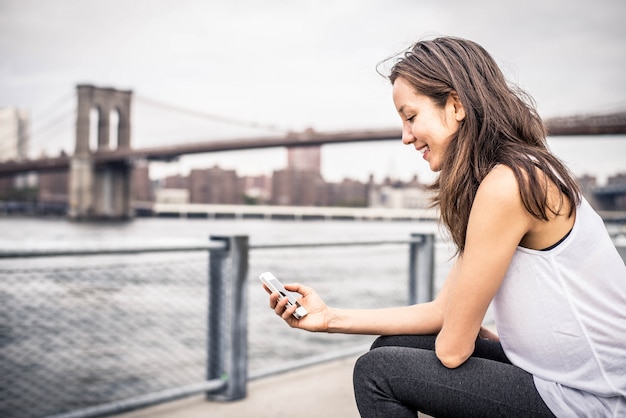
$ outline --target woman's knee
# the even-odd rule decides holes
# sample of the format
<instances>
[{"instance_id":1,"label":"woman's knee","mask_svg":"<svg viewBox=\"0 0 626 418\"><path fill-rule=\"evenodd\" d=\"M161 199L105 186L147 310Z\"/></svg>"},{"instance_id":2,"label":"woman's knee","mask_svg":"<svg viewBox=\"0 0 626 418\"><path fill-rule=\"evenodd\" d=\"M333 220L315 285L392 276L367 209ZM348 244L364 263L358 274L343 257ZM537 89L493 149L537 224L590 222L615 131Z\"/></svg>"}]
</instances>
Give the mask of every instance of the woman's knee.
<instances>
[{"instance_id":1,"label":"woman's knee","mask_svg":"<svg viewBox=\"0 0 626 418\"><path fill-rule=\"evenodd\" d=\"M353 372L353 383L355 391L362 390L368 390L367 387L370 387L376 379L380 378L382 374L380 368L383 365L387 362L384 358L384 349L382 350L375 350L367 352L358 358L355 364Z\"/></svg>"},{"instance_id":2,"label":"woman's knee","mask_svg":"<svg viewBox=\"0 0 626 418\"><path fill-rule=\"evenodd\" d=\"M380 347L387 346L389 345L390 336L380 336L373 342L369 350L373 350Z\"/></svg>"},{"instance_id":3,"label":"woman's knee","mask_svg":"<svg viewBox=\"0 0 626 418\"><path fill-rule=\"evenodd\" d=\"M382 347L402 347L415 348L429 350L434 350L436 337L435 335L392 335L390 336L382 336L377 338L373 343L370 349L371 350Z\"/></svg>"},{"instance_id":4,"label":"woman's knee","mask_svg":"<svg viewBox=\"0 0 626 418\"><path fill-rule=\"evenodd\" d=\"M356 389L357 382L361 383L362 382L368 379L368 377L371 373L372 369L375 368L375 363L372 358L370 354L372 352L368 352L359 357L356 362L353 371L353 380Z\"/></svg>"}]
</instances>

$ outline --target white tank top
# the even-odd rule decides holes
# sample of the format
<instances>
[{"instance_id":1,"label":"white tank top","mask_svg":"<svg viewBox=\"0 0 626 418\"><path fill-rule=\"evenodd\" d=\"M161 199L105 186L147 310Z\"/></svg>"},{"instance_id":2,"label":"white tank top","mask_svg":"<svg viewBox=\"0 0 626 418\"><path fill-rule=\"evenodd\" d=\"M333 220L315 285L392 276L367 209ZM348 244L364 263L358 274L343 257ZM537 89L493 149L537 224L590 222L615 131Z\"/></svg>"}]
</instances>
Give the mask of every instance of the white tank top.
<instances>
[{"instance_id":1,"label":"white tank top","mask_svg":"<svg viewBox=\"0 0 626 418\"><path fill-rule=\"evenodd\" d=\"M626 417L626 267L610 238L602 220L584 198L577 211L574 226L568 237L552 250L540 251L518 247L501 286L493 301L496 324L503 348L512 363L533 375L536 387L542 398L557 417Z\"/></svg>"}]
</instances>

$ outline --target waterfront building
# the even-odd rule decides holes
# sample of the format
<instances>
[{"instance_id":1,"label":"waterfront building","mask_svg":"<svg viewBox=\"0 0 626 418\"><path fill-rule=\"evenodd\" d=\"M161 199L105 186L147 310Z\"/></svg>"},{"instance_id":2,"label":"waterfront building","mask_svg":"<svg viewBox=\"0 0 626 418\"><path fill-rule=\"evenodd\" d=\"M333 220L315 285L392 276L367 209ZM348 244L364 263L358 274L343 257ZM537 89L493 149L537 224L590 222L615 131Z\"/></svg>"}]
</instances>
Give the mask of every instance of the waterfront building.
<instances>
[{"instance_id":1,"label":"waterfront building","mask_svg":"<svg viewBox=\"0 0 626 418\"><path fill-rule=\"evenodd\" d=\"M289 169L274 171L272 181L272 197L270 203L274 205L303 206L320 206L319 202L323 202L325 197L320 192L324 183L322 178L319 172Z\"/></svg>"},{"instance_id":2,"label":"waterfront building","mask_svg":"<svg viewBox=\"0 0 626 418\"><path fill-rule=\"evenodd\" d=\"M164 178L162 185L163 188L170 189L188 189L189 185L188 176L174 175L172 176L168 176Z\"/></svg>"},{"instance_id":3,"label":"waterfront building","mask_svg":"<svg viewBox=\"0 0 626 418\"><path fill-rule=\"evenodd\" d=\"M154 200L153 186L149 177L149 165L147 161L137 161L133 168L131 180L132 184L132 196L134 201L149 202Z\"/></svg>"},{"instance_id":4,"label":"waterfront building","mask_svg":"<svg viewBox=\"0 0 626 418\"><path fill-rule=\"evenodd\" d=\"M23 160L28 158L29 136L29 112L23 109L19 109L15 107L2 107L0 110L0 161Z\"/></svg>"},{"instance_id":5,"label":"waterfront building","mask_svg":"<svg viewBox=\"0 0 626 418\"><path fill-rule=\"evenodd\" d=\"M67 170L61 170L57 171L40 173L38 177L38 201L44 203L66 203L68 198L68 185L69 179Z\"/></svg>"},{"instance_id":6,"label":"waterfront building","mask_svg":"<svg viewBox=\"0 0 626 418\"><path fill-rule=\"evenodd\" d=\"M426 187L418 181L416 176L409 182L393 181L387 178L384 183L380 185L375 185L369 189L369 206L374 208L415 209L420 209L427 208L430 203L430 195Z\"/></svg>"},{"instance_id":7,"label":"waterfront building","mask_svg":"<svg viewBox=\"0 0 626 418\"><path fill-rule=\"evenodd\" d=\"M247 176L243 178L244 187L243 185L245 200L247 204L266 204L270 202L272 194L272 181L271 177L264 175L257 176Z\"/></svg>"},{"instance_id":8,"label":"waterfront building","mask_svg":"<svg viewBox=\"0 0 626 418\"><path fill-rule=\"evenodd\" d=\"M214 165L211 169L195 169L191 170L188 181L189 183L190 203L231 204L244 204L243 182L238 176L235 170L224 170Z\"/></svg>"},{"instance_id":9,"label":"waterfront building","mask_svg":"<svg viewBox=\"0 0 626 418\"><path fill-rule=\"evenodd\" d=\"M599 206L599 203L595 197L592 190L598 186L597 180L596 176L584 175L577 178L578 183L584 196L590 204L594 209L598 210Z\"/></svg>"},{"instance_id":10,"label":"waterfront building","mask_svg":"<svg viewBox=\"0 0 626 418\"><path fill-rule=\"evenodd\" d=\"M189 190L185 189L167 188L161 188L156 190L155 197L156 203L173 204L189 204Z\"/></svg>"},{"instance_id":11,"label":"waterfront building","mask_svg":"<svg viewBox=\"0 0 626 418\"><path fill-rule=\"evenodd\" d=\"M287 147L287 168L290 169L300 171L311 171L319 173L321 172L321 146L297 146L295 147Z\"/></svg>"},{"instance_id":12,"label":"waterfront building","mask_svg":"<svg viewBox=\"0 0 626 418\"><path fill-rule=\"evenodd\" d=\"M303 206L322 206L326 204L327 200L327 196L325 190L325 183L321 175L321 146L309 146L303 147L287 147L287 169L274 171L272 179L272 195L269 203L276 205Z\"/></svg>"},{"instance_id":13,"label":"waterfront building","mask_svg":"<svg viewBox=\"0 0 626 418\"><path fill-rule=\"evenodd\" d=\"M345 179L338 183L327 183L325 192L326 198L325 206L361 207L368 207L368 191L371 184L365 184L359 181L350 179Z\"/></svg>"},{"instance_id":14,"label":"waterfront building","mask_svg":"<svg viewBox=\"0 0 626 418\"><path fill-rule=\"evenodd\" d=\"M607 188L612 188L614 187L623 191L626 187L626 173L619 173L615 175L608 178L607 183ZM621 194L616 193L613 200L613 206L610 210L621 211L626 211L626 194L623 193Z\"/></svg>"}]
</instances>

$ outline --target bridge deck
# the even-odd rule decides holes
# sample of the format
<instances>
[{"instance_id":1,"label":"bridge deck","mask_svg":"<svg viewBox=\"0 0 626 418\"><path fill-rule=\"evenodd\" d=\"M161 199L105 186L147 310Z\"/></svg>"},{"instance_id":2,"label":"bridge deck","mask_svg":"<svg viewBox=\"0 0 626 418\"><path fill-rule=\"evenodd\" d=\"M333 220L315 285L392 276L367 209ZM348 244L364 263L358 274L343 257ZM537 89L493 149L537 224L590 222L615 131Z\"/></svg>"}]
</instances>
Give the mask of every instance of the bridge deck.
<instances>
[{"instance_id":1,"label":"bridge deck","mask_svg":"<svg viewBox=\"0 0 626 418\"><path fill-rule=\"evenodd\" d=\"M334 131L328 132L318 132L311 130L303 132L291 132L284 135L274 136L218 139L141 149L123 147L113 150L101 150L92 154L96 163L109 164L119 162L126 162L139 159L145 160L166 161L174 160L182 155L246 149L298 146L312 146L336 143L394 140L400 141L402 131L398 128L384 128L382 129ZM549 136L608 135L626 134L626 111L606 114L572 116L545 119L545 125ZM4 162L0 163L0 175L5 175L31 171L42 171L68 169L71 158L64 156L34 160Z\"/></svg>"}]
</instances>

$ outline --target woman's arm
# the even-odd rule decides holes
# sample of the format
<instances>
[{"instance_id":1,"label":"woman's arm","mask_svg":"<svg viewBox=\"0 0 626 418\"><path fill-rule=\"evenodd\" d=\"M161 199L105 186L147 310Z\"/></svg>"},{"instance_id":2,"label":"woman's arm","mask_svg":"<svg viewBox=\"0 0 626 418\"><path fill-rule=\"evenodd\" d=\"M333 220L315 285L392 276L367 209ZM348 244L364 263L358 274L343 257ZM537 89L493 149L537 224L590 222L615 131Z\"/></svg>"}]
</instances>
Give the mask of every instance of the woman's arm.
<instances>
[{"instance_id":1,"label":"woman's arm","mask_svg":"<svg viewBox=\"0 0 626 418\"><path fill-rule=\"evenodd\" d=\"M436 342L436 352L438 357L446 367L457 367L467 360L473 351L476 338L479 333L486 310L501 284L514 253L519 243L531 227L533 220L523 206L515 176L510 168L499 165L487 175L479 187L471 211L467 230L465 250L459 261L456 280L448 298L443 325Z\"/></svg>"},{"instance_id":2,"label":"woman's arm","mask_svg":"<svg viewBox=\"0 0 626 418\"><path fill-rule=\"evenodd\" d=\"M270 305L291 327L320 332L359 334L380 335L423 334L437 334L441 329L451 287L454 283L457 267L456 262L436 299L431 302L408 306L380 309L366 309L362 310L329 308L312 288L298 284L285 285L285 289L302 294L301 304L309 311L308 315L299 320L291 316L296 307L285 308L287 300L277 301L278 295L274 294L270 296Z\"/></svg>"}]
</instances>

